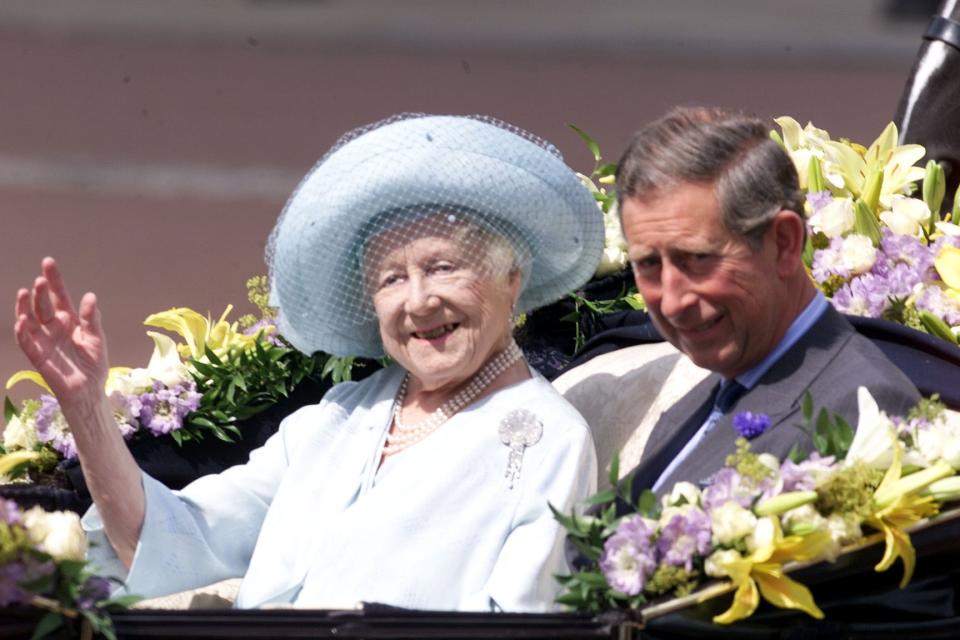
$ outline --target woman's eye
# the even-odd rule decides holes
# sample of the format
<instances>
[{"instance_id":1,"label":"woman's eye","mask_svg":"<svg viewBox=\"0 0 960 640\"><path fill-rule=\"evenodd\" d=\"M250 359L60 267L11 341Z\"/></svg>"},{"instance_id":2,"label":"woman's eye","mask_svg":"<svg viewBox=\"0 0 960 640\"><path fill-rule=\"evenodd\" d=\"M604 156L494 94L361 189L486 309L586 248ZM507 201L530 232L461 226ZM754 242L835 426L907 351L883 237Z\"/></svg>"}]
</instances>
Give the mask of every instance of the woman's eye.
<instances>
[{"instance_id":1,"label":"woman's eye","mask_svg":"<svg viewBox=\"0 0 960 640\"><path fill-rule=\"evenodd\" d=\"M449 263L436 263L429 268L430 273L443 274L453 273L456 269L456 265Z\"/></svg>"},{"instance_id":2,"label":"woman's eye","mask_svg":"<svg viewBox=\"0 0 960 640\"><path fill-rule=\"evenodd\" d=\"M384 275L380 279L380 288L388 287L398 283L401 279L401 275L392 273Z\"/></svg>"}]
</instances>

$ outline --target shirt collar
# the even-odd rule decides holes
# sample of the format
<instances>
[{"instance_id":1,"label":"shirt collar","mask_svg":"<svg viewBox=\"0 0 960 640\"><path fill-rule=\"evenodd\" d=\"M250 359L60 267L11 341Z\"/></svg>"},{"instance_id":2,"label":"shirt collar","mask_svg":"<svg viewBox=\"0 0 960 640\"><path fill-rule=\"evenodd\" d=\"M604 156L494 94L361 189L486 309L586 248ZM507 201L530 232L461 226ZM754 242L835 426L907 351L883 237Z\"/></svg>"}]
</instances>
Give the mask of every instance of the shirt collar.
<instances>
[{"instance_id":1,"label":"shirt collar","mask_svg":"<svg viewBox=\"0 0 960 640\"><path fill-rule=\"evenodd\" d=\"M789 349L817 322L826 310L829 303L822 293L818 291L812 300L794 320L778 344L759 364L734 378L747 389L752 389L760 379L777 361Z\"/></svg>"}]
</instances>

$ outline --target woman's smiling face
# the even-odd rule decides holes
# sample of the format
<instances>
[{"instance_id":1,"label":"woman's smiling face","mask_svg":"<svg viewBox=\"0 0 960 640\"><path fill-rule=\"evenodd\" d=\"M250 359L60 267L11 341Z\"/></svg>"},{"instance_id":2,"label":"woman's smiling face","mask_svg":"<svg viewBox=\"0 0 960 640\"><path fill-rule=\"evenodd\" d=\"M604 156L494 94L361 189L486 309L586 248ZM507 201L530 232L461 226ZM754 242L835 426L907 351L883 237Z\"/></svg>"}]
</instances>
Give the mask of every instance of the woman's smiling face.
<instances>
[{"instance_id":1,"label":"woman's smiling face","mask_svg":"<svg viewBox=\"0 0 960 640\"><path fill-rule=\"evenodd\" d=\"M453 389L467 381L494 355L508 345L512 331L512 310L518 294L521 279L518 269L492 269L487 243L465 242L443 229L416 229L421 225L413 224L390 230L374 238L366 248L365 273L368 290L371 294L385 352L407 370L424 390Z\"/></svg>"}]
</instances>

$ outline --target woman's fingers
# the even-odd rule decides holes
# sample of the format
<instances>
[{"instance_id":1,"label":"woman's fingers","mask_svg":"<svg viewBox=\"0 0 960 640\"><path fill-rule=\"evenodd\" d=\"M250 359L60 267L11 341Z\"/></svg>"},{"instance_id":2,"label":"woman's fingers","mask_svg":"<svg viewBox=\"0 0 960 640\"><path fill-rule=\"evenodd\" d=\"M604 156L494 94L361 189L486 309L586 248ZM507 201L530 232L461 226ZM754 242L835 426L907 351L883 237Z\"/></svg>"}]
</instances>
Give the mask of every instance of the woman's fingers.
<instances>
[{"instance_id":1,"label":"woman's fingers","mask_svg":"<svg viewBox=\"0 0 960 640\"><path fill-rule=\"evenodd\" d=\"M74 313L74 308L68 291L56 261L52 257L47 257L43 259L41 267L43 275L47 281L49 288L49 292L55 311L66 311L72 314Z\"/></svg>"},{"instance_id":2,"label":"woman's fingers","mask_svg":"<svg viewBox=\"0 0 960 640\"><path fill-rule=\"evenodd\" d=\"M102 337L101 315L97 306L97 299L95 293L89 292L82 297L80 304L79 313L80 324L83 329L89 333L98 337Z\"/></svg>"},{"instance_id":3,"label":"woman's fingers","mask_svg":"<svg viewBox=\"0 0 960 640\"><path fill-rule=\"evenodd\" d=\"M55 318L55 311L53 301L50 292L49 283L45 277L39 275L34 282L32 300L33 298L33 315L40 324L46 324Z\"/></svg>"}]
</instances>

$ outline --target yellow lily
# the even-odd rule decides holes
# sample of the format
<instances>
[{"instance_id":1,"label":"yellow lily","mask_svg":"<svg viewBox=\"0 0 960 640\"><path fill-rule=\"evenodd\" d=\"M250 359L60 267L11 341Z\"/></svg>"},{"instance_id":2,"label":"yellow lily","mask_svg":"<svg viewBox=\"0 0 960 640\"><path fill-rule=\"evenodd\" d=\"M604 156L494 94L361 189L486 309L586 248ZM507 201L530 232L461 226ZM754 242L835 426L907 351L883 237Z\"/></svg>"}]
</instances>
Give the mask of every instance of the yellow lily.
<instances>
[{"instance_id":1,"label":"yellow lily","mask_svg":"<svg viewBox=\"0 0 960 640\"><path fill-rule=\"evenodd\" d=\"M895 124L891 122L865 152L848 143L828 140L823 143L823 147L832 163L836 166L843 177L845 186L855 198L861 196L868 185L883 181L879 196L879 201L885 209L890 207L892 195L904 193L909 185L923 178L926 172L923 167L915 166L926 153L924 147L915 144L897 145L897 129Z\"/></svg>"},{"instance_id":2,"label":"yellow lily","mask_svg":"<svg viewBox=\"0 0 960 640\"><path fill-rule=\"evenodd\" d=\"M887 570L898 558L902 558L904 571L899 588L905 587L912 577L915 565L916 553L909 536L905 529L925 518L935 515L939 510L939 506L931 495L917 495L935 481L954 475L953 469L942 460L930 467L902 477L902 447L898 444L894 447L894 460L874 494L875 512L866 518L865 522L884 534L885 551L881 560L874 568L879 572Z\"/></svg>"},{"instance_id":3,"label":"yellow lily","mask_svg":"<svg viewBox=\"0 0 960 640\"><path fill-rule=\"evenodd\" d=\"M18 383L24 381L29 381L34 383L46 390L46 391L52 395L53 393L49 386L43 378L38 372L30 370L22 370L13 374L7 381L5 387L8 390Z\"/></svg>"},{"instance_id":4,"label":"yellow lily","mask_svg":"<svg viewBox=\"0 0 960 640\"><path fill-rule=\"evenodd\" d=\"M784 562L812 560L821 556L831 541L827 531L818 531L804 536L794 535L784 537L778 520L774 515L759 519L755 535L756 547L750 556L721 560L719 566L737 587L731 606L727 611L714 617L713 621L719 624L727 624L749 617L759 605L760 596L777 607L801 610L815 618L822 619L825 615L816 605L808 588L788 577L783 570Z\"/></svg>"},{"instance_id":5,"label":"yellow lily","mask_svg":"<svg viewBox=\"0 0 960 640\"><path fill-rule=\"evenodd\" d=\"M50 387L38 372L30 370L22 370L13 374L7 381L5 386L8 390L18 383L24 381L32 382L43 388L48 394L54 395ZM130 372L130 368L126 367L113 367L109 369L106 387L110 388L112 384L117 378Z\"/></svg>"},{"instance_id":6,"label":"yellow lily","mask_svg":"<svg viewBox=\"0 0 960 640\"><path fill-rule=\"evenodd\" d=\"M207 348L211 349L218 357L251 347L256 342L256 336L248 336L239 332L237 323L227 323L226 318L232 310L232 305L228 305L225 311L215 323L191 309L182 307L151 315L145 320L143 324L168 330L178 334L185 340L186 344L177 348L183 357L192 357L199 360L203 359Z\"/></svg>"},{"instance_id":7,"label":"yellow lily","mask_svg":"<svg viewBox=\"0 0 960 640\"><path fill-rule=\"evenodd\" d=\"M945 245L941 250L935 260L934 265L938 273L943 281L951 290L960 292L960 248Z\"/></svg>"},{"instance_id":8,"label":"yellow lily","mask_svg":"<svg viewBox=\"0 0 960 640\"><path fill-rule=\"evenodd\" d=\"M11 471L17 467L23 464L36 461L41 455L38 451L19 450L0 456L0 477L7 477Z\"/></svg>"}]
</instances>

